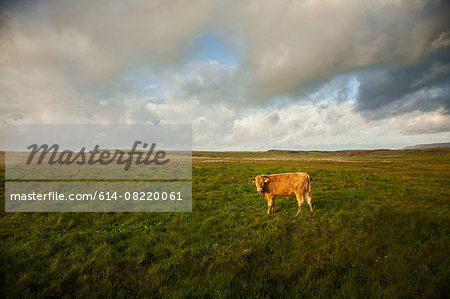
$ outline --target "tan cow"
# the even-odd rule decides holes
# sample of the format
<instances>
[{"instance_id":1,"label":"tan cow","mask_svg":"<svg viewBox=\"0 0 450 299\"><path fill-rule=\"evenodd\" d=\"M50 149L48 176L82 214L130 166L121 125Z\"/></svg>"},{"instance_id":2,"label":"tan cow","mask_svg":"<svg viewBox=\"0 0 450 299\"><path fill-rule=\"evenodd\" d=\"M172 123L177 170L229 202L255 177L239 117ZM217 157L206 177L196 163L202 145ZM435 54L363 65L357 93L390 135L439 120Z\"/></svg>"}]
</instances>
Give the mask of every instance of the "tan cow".
<instances>
[{"instance_id":1,"label":"tan cow","mask_svg":"<svg viewBox=\"0 0 450 299\"><path fill-rule=\"evenodd\" d=\"M297 173L289 173L269 175L259 175L252 179L251 182L255 183L257 189L268 202L268 209L267 213L275 212L275 198L278 196L284 196L288 197L293 193L295 194L298 202L298 208L296 216L300 214L304 200L306 198L311 214L313 211L311 197L310 178L308 174L303 172Z\"/></svg>"}]
</instances>

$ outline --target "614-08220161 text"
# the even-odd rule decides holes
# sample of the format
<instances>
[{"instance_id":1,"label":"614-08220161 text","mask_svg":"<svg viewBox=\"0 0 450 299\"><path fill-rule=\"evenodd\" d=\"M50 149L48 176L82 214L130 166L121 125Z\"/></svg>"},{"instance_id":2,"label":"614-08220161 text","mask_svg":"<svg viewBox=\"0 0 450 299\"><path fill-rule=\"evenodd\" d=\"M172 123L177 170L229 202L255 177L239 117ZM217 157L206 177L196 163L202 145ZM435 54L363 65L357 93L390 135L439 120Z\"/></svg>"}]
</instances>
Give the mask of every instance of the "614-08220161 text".
<instances>
[{"instance_id":1,"label":"614-08220161 text","mask_svg":"<svg viewBox=\"0 0 450 299\"><path fill-rule=\"evenodd\" d=\"M45 200L52 201L62 201L66 200L73 201L75 200L80 201L100 200L100 201L123 200L130 201L128 200L152 201L152 200L156 201L160 200L165 201L179 201L183 200L182 197L181 192L171 191L173 192L153 192L149 191L133 192L126 191L126 192L96 191L93 193L71 193L66 196L64 193L53 191L43 193L38 193L34 192L30 193L10 193L10 200L14 201L18 200L19 201L23 200L30 201L38 200L39 201Z\"/></svg>"}]
</instances>

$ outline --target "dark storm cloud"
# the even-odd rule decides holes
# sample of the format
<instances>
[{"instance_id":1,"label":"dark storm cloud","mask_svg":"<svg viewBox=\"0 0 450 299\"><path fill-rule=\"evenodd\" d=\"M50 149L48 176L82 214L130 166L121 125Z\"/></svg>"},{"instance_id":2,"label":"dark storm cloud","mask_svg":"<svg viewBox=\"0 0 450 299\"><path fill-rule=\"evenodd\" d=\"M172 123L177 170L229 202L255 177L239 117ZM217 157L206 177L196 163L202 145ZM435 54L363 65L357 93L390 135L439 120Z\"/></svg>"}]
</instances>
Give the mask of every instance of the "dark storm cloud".
<instances>
[{"instance_id":1,"label":"dark storm cloud","mask_svg":"<svg viewBox=\"0 0 450 299\"><path fill-rule=\"evenodd\" d=\"M339 74L350 72L381 63L391 63L403 61L417 62L427 55L434 40L442 33L448 30L449 5L442 1L351 1L246 1L235 14L236 23L245 34L246 48L243 66L253 71L254 77L252 84L254 95L258 99L293 93L311 82Z\"/></svg>"},{"instance_id":2,"label":"dark storm cloud","mask_svg":"<svg viewBox=\"0 0 450 299\"><path fill-rule=\"evenodd\" d=\"M450 54L447 47L445 46L416 63L404 64L392 66L380 65L363 71L358 74L358 79L360 82L360 87L357 99L357 110L364 113L362 114L370 119L378 119L413 111L430 111L443 107L448 114L450 107Z\"/></svg>"}]
</instances>

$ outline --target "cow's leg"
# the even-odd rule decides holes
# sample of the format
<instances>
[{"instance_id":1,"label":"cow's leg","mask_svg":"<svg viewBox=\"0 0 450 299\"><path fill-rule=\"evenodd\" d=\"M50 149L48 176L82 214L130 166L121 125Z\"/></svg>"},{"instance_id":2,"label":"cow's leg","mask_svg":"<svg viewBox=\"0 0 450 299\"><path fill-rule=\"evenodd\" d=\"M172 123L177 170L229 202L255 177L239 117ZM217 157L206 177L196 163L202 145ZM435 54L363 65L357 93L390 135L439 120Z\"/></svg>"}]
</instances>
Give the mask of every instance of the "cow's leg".
<instances>
[{"instance_id":1,"label":"cow's leg","mask_svg":"<svg viewBox=\"0 0 450 299\"><path fill-rule=\"evenodd\" d=\"M300 194L296 192L295 194L298 202L298 209L296 215L297 217L301 212L302 207L304 200L303 195L300 195Z\"/></svg>"},{"instance_id":2,"label":"cow's leg","mask_svg":"<svg viewBox=\"0 0 450 299\"><path fill-rule=\"evenodd\" d=\"M272 201L272 213L275 213L275 198L273 198Z\"/></svg>"},{"instance_id":3,"label":"cow's leg","mask_svg":"<svg viewBox=\"0 0 450 299\"><path fill-rule=\"evenodd\" d=\"M267 214L270 215L274 201L272 196L268 196L267 198L268 204L268 209Z\"/></svg>"},{"instance_id":4,"label":"cow's leg","mask_svg":"<svg viewBox=\"0 0 450 299\"><path fill-rule=\"evenodd\" d=\"M309 206L310 212L313 213L312 202L312 200L310 194L307 192L306 191L305 196L306 200Z\"/></svg>"}]
</instances>

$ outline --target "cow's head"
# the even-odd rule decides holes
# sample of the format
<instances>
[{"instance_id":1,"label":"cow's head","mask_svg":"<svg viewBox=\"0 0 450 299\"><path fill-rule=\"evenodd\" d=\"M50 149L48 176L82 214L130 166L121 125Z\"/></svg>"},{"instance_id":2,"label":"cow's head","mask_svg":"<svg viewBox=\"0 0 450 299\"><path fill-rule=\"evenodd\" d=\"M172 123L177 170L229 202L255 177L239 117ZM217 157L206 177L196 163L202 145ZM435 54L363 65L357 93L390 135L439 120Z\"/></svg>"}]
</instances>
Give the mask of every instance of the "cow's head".
<instances>
[{"instance_id":1,"label":"cow's head","mask_svg":"<svg viewBox=\"0 0 450 299\"><path fill-rule=\"evenodd\" d=\"M251 179L251 182L255 183L256 187L258 192L263 192L264 188L264 185L269 182L269 178L267 176L261 175L259 175L254 178Z\"/></svg>"}]
</instances>

